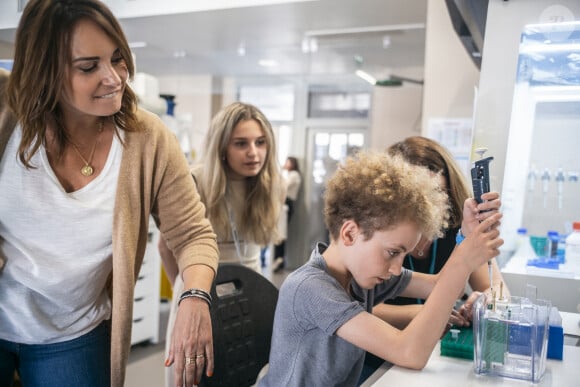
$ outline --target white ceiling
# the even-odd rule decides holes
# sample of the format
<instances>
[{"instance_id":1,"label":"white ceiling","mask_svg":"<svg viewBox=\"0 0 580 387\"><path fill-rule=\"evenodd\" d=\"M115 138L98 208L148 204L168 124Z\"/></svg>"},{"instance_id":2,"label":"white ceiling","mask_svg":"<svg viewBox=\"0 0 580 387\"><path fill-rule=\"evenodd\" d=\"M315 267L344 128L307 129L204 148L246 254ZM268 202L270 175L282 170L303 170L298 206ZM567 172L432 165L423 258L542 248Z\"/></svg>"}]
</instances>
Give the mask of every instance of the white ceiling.
<instances>
[{"instance_id":1,"label":"white ceiling","mask_svg":"<svg viewBox=\"0 0 580 387\"><path fill-rule=\"evenodd\" d=\"M321 0L269 5L134 18L122 18L121 23L130 42L147 42L147 47L134 49L138 70L155 75L182 74L214 74L220 76L262 76L268 74L299 76L310 75L351 76L358 67L380 79L392 74L408 75L407 69L419 69L421 78L424 59L425 29L427 0ZM318 51L313 53L303 53L302 48L303 39L308 36L317 37ZM11 43L14 39L14 29L0 30L0 39ZM279 65L272 67L263 67L257 64L260 59L275 60ZM391 44L388 48L383 48L383 37L389 35ZM240 45L245 46L245 56L238 55ZM186 53L184 57L175 58L174 53L181 52Z\"/></svg>"}]
</instances>

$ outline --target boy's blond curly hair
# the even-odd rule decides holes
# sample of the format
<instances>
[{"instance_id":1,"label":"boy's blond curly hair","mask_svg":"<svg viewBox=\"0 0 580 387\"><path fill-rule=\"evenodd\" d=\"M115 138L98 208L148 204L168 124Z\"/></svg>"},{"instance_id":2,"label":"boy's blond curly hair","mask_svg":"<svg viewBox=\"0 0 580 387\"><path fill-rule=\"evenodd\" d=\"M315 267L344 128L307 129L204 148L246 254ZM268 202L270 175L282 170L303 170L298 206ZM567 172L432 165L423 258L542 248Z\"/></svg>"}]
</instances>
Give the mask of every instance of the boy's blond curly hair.
<instances>
[{"instance_id":1,"label":"boy's blond curly hair","mask_svg":"<svg viewBox=\"0 0 580 387\"><path fill-rule=\"evenodd\" d=\"M383 231L406 221L415 223L424 237L431 239L441 237L444 229L448 227L449 210L447 196L440 188L436 176L430 174L427 169L409 164L400 157L371 152L359 152L356 156L347 158L328 181L324 195L325 205L324 211L325 221L332 240L336 240L339 236L340 229L346 220L354 220L361 228L365 239L370 239L376 231Z\"/></svg>"}]
</instances>

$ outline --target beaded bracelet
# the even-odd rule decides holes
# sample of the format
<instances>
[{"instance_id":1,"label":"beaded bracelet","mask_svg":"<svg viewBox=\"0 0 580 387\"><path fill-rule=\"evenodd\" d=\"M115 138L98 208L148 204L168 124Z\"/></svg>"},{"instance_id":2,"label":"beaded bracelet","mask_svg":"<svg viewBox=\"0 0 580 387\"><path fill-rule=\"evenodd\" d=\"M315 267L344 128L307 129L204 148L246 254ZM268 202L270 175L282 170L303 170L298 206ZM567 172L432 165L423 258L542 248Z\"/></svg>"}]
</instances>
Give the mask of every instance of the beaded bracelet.
<instances>
[{"instance_id":1,"label":"beaded bracelet","mask_svg":"<svg viewBox=\"0 0 580 387\"><path fill-rule=\"evenodd\" d=\"M194 297L199 298L205 301L211 309L212 299L211 295L207 292L203 290L195 288L192 288L185 291L180 295L178 303L178 307L181 302L182 301L187 298Z\"/></svg>"}]
</instances>

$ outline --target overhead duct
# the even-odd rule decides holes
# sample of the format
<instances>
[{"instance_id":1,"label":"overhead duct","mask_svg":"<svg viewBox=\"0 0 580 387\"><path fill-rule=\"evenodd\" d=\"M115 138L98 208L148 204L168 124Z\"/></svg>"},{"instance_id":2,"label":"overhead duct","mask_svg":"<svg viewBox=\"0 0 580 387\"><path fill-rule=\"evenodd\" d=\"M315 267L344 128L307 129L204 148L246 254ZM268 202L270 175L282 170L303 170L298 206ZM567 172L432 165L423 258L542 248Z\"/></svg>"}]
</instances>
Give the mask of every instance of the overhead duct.
<instances>
[{"instance_id":1,"label":"overhead duct","mask_svg":"<svg viewBox=\"0 0 580 387\"><path fill-rule=\"evenodd\" d=\"M481 56L483 49L487 13L489 0L445 0L452 24L454 29L466 50L477 67L481 69Z\"/></svg>"}]
</instances>

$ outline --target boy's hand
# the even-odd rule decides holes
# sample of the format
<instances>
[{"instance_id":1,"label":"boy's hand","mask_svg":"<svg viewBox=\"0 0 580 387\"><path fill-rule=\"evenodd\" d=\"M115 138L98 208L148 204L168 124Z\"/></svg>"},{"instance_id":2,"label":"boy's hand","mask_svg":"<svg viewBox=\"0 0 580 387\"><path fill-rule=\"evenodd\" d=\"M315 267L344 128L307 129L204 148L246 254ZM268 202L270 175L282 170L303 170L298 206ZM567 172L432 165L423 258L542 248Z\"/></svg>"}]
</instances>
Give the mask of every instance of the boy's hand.
<instances>
[{"instance_id":1,"label":"boy's hand","mask_svg":"<svg viewBox=\"0 0 580 387\"><path fill-rule=\"evenodd\" d=\"M479 223L481 221L497 213L501 206L501 201L499 198L499 193L495 192L490 192L482 194L483 203L478 204L474 198L469 198L465 200L463 210L463 220L461 226L461 231L464 236L468 236Z\"/></svg>"},{"instance_id":2,"label":"boy's hand","mask_svg":"<svg viewBox=\"0 0 580 387\"><path fill-rule=\"evenodd\" d=\"M499 247L503 244L503 240L499 236L500 234L498 228L502 214L500 213L495 213L488 216L480 223L479 223L460 245L456 247L456 252L460 254L464 263L468 268L470 273L477 268L484 264L491 259L499 255Z\"/></svg>"}]
</instances>

